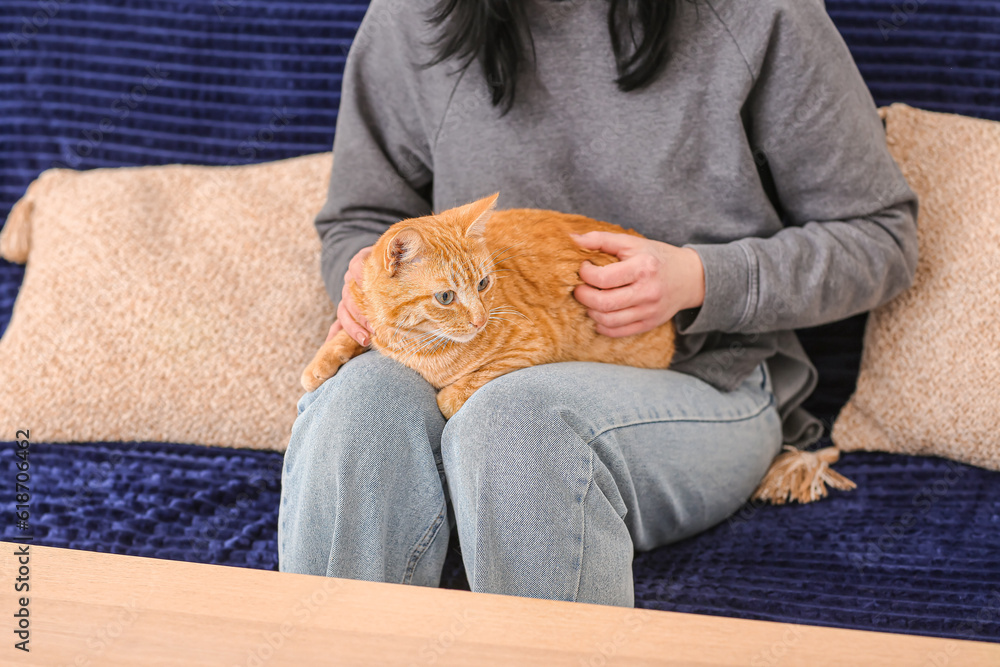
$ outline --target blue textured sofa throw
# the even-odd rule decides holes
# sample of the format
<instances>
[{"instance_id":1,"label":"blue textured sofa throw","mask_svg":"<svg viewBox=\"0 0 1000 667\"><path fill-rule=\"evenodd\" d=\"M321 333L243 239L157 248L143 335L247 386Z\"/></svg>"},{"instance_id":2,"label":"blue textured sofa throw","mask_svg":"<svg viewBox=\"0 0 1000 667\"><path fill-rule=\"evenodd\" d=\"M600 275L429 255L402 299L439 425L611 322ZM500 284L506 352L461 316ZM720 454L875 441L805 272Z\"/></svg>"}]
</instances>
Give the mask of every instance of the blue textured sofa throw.
<instances>
[{"instance_id":1,"label":"blue textured sofa throw","mask_svg":"<svg viewBox=\"0 0 1000 667\"><path fill-rule=\"evenodd\" d=\"M0 6L0 220L33 179L48 167L90 168L173 163L244 164L330 150L344 58L367 3L266 0L5 0ZM637 555L634 566L638 607L1000 642L1000 474L939 459L849 452L836 467L860 487L811 505L747 507L711 530L677 544ZM218 449L171 443L32 443L33 521L35 544L272 569L277 567L276 531L281 455L270 452ZM1000 0L886 2L829 0L826 7L844 36L879 106L900 100L916 107L1000 120ZM829 424L852 391L859 360L863 316L800 333L821 374L820 386L806 407ZM24 269L0 261L0 332L7 323ZM443 585L466 588L457 544L452 541ZM0 447L0 468L8 480L15 473L12 445ZM20 534L9 520L2 525L4 538ZM11 517L14 500L4 495L2 512Z\"/></svg>"}]
</instances>

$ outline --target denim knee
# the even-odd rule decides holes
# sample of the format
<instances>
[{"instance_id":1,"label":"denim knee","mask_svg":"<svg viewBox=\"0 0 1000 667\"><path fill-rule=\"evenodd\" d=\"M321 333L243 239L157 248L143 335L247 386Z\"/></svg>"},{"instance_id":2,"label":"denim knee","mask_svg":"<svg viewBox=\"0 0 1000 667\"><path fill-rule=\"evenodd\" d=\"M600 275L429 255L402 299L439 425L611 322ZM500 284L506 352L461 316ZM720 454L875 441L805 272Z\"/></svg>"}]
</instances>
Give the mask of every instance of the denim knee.
<instances>
[{"instance_id":1,"label":"denim knee","mask_svg":"<svg viewBox=\"0 0 1000 667\"><path fill-rule=\"evenodd\" d=\"M283 570L360 579L437 585L448 542L448 527L439 448L444 419L437 407L434 390L419 374L373 351L349 361L336 375L300 401L300 412L294 424L283 471L281 506L279 512L279 558ZM435 539L443 529L444 539Z\"/></svg>"},{"instance_id":2,"label":"denim knee","mask_svg":"<svg viewBox=\"0 0 1000 667\"><path fill-rule=\"evenodd\" d=\"M416 372L376 352L368 352L348 362L331 378L314 391L303 395L297 403L298 415L294 424L289 449L299 440L307 440L309 446L338 449L368 458L392 460L395 454L389 443L406 441L398 436L400 432L415 428L439 433L445 422L437 407L435 389Z\"/></svg>"},{"instance_id":3,"label":"denim knee","mask_svg":"<svg viewBox=\"0 0 1000 667\"><path fill-rule=\"evenodd\" d=\"M478 390L447 423L442 439L442 453L469 581L473 590L563 600L581 600L629 606L633 600L630 563L634 549L623 518L627 510L610 472L590 446L587 426L547 371L528 368L497 378Z\"/></svg>"},{"instance_id":4,"label":"denim knee","mask_svg":"<svg viewBox=\"0 0 1000 667\"><path fill-rule=\"evenodd\" d=\"M510 486L510 491L531 491L537 485L532 480L550 477L554 485L563 476L566 484L573 487L588 483L581 471L590 470L592 453L583 435L577 432L575 416L560 408L560 401L551 392L551 385L542 378L535 378L531 368L495 379L478 390L448 422L442 437L442 455L451 485L457 487L461 477L477 477L492 487Z\"/></svg>"}]
</instances>

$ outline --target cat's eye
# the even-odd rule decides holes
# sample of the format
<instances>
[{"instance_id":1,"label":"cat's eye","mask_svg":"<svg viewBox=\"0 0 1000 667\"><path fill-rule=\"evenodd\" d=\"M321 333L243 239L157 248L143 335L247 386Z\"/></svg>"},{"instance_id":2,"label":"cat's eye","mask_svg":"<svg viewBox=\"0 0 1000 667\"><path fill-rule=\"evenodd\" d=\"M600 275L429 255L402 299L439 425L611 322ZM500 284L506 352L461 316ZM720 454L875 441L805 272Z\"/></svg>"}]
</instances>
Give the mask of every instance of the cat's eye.
<instances>
[{"instance_id":1,"label":"cat's eye","mask_svg":"<svg viewBox=\"0 0 1000 667\"><path fill-rule=\"evenodd\" d=\"M489 286L490 282L490 276L487 275L480 280L478 284L478 290L481 291L485 290Z\"/></svg>"},{"instance_id":2,"label":"cat's eye","mask_svg":"<svg viewBox=\"0 0 1000 667\"><path fill-rule=\"evenodd\" d=\"M455 297L455 292L451 290L442 292L436 293L434 295L437 301L443 305L448 305L452 303Z\"/></svg>"}]
</instances>

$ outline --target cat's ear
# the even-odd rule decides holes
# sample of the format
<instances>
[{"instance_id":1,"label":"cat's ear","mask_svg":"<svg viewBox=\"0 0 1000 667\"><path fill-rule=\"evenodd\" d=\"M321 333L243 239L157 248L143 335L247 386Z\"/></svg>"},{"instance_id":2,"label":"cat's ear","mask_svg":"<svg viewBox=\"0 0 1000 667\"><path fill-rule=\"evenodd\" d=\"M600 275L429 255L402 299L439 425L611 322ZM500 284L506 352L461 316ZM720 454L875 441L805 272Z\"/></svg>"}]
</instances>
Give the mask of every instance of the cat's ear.
<instances>
[{"instance_id":1,"label":"cat's ear","mask_svg":"<svg viewBox=\"0 0 1000 667\"><path fill-rule=\"evenodd\" d=\"M494 210L499 194L498 192L492 195L467 205L465 213L467 220L471 220L466 229L465 236L475 238L482 238L485 233L485 227Z\"/></svg>"},{"instance_id":2,"label":"cat's ear","mask_svg":"<svg viewBox=\"0 0 1000 667\"><path fill-rule=\"evenodd\" d=\"M404 227L391 238L386 248L384 259L384 266L391 276L395 276L403 266L413 261L418 255L423 246L424 241L417 230L411 227Z\"/></svg>"}]
</instances>

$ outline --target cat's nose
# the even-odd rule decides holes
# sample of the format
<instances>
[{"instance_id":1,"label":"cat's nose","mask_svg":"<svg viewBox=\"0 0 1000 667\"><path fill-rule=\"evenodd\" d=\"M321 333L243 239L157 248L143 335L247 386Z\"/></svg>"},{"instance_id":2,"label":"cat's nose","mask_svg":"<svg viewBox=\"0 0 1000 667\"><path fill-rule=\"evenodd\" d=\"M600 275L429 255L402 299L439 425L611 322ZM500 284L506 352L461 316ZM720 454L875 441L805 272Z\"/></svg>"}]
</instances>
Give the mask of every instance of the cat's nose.
<instances>
[{"instance_id":1,"label":"cat's nose","mask_svg":"<svg viewBox=\"0 0 1000 667\"><path fill-rule=\"evenodd\" d=\"M486 320L485 315L478 315L471 320L470 323L471 326L478 330L482 328L485 324Z\"/></svg>"}]
</instances>

